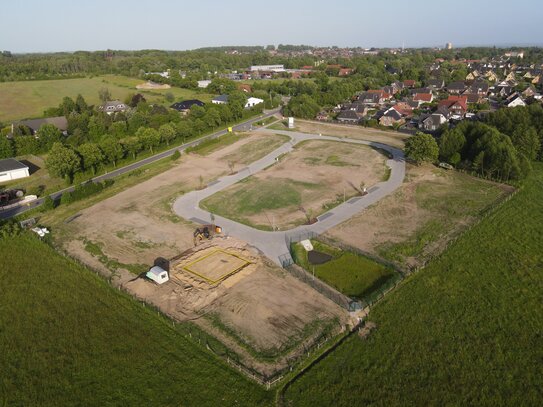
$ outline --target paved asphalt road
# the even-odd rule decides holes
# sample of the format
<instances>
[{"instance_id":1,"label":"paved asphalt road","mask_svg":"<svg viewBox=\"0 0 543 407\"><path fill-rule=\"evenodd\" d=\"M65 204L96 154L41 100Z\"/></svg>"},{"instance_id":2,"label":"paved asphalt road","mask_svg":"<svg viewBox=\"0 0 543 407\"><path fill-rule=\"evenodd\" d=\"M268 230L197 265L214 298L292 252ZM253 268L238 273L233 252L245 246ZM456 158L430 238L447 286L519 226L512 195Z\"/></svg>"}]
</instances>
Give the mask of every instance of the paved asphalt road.
<instances>
[{"instance_id":1,"label":"paved asphalt road","mask_svg":"<svg viewBox=\"0 0 543 407\"><path fill-rule=\"evenodd\" d=\"M396 190L403 182L405 175L405 162L403 152L399 149L376 142L316 135L296 132L260 129L261 132L277 133L289 136L291 140L274 151L235 174L223 177L209 185L203 190L190 192L178 198L174 203L172 209L178 215L196 223L205 224L211 223L211 214L199 207L200 201L275 163L276 158L291 151L294 145L302 141L314 139L339 141L348 143L368 145L388 151L393 156L385 163L392 169L388 180L377 184L368 190L368 195L353 198L318 217L318 222L311 225L304 225L285 231L262 231L214 214L214 222L222 227L224 233L241 239L256 247L277 264L281 264L281 260L292 260L289 253L288 244L289 240L296 241L302 236L308 233L321 234L327 230L347 220L353 216Z\"/></svg>"},{"instance_id":2,"label":"paved asphalt road","mask_svg":"<svg viewBox=\"0 0 543 407\"><path fill-rule=\"evenodd\" d=\"M172 155L177 150L182 151L198 144L204 140L216 138L221 136L227 134L227 130L222 130L203 137L185 144L167 150L129 165L116 169L113 171L96 177L91 179L92 182L99 182L110 179ZM45 198L41 198L24 205L17 206L3 210L0 207L0 219L7 219L25 212L42 204ZM278 113L280 109L274 109L265 112L261 115L232 127L234 131L245 131L250 130L252 124L256 122ZM56 200L60 198L63 193L73 191L75 187L71 186L50 195L52 199Z\"/></svg>"}]
</instances>

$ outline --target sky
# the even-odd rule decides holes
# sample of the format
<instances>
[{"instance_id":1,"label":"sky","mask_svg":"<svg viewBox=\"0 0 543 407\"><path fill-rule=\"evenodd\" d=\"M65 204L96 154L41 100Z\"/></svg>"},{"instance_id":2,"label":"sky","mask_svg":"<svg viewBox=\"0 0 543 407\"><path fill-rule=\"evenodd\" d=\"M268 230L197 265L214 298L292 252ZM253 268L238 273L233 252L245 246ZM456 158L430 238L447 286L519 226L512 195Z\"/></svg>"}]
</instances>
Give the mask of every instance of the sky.
<instances>
[{"instance_id":1,"label":"sky","mask_svg":"<svg viewBox=\"0 0 543 407\"><path fill-rule=\"evenodd\" d=\"M483 45L488 46L543 45L543 0L517 0L513 2L502 0L343 0L339 1L309 0L278 0L266 1L242 0L37 0L0 0L0 49L15 52L42 52L113 49L118 50L157 49L172 50L183 50L201 47L235 45L302 44L317 46L406 47L443 46L449 41L455 46Z\"/></svg>"}]
</instances>

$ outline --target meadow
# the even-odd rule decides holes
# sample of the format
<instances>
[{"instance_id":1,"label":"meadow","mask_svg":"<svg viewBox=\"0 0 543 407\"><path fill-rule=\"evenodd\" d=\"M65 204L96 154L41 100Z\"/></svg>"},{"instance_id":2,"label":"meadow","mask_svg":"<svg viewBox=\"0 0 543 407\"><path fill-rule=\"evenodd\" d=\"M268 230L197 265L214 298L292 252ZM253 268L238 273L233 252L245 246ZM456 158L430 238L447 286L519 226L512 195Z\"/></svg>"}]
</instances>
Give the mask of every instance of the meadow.
<instances>
[{"instance_id":1,"label":"meadow","mask_svg":"<svg viewBox=\"0 0 543 407\"><path fill-rule=\"evenodd\" d=\"M369 319L378 325L366 341L355 335L288 388L287 401L297 406L332 405L341 406L364 405L399 406L412 405L469 405L486 406L507 405L540 406L543 395L541 380L543 376L543 274L543 205L543 165L534 163L536 169L513 197L483 219L424 269L410 277L371 311Z\"/></svg>"},{"instance_id":2,"label":"meadow","mask_svg":"<svg viewBox=\"0 0 543 407\"><path fill-rule=\"evenodd\" d=\"M53 248L27 232L19 237L0 239L0 258L3 266L0 270L0 367L0 405L14 406L107 405L181 405L185 406L248 405L271 405L272 395L231 369L207 350L184 335L184 325L177 327L148 307L112 287L108 283L80 265L56 252Z\"/></svg>"},{"instance_id":3,"label":"meadow","mask_svg":"<svg viewBox=\"0 0 543 407\"><path fill-rule=\"evenodd\" d=\"M187 89L176 88L157 90L137 90L136 85L141 84L145 80L115 75L106 75L102 76L69 79L32 81L0 82L0 121L8 125L10 121L42 117L45 109L58 106L65 96L75 99L79 93L84 97L88 104L99 104L99 89L108 88L113 98L123 101L129 94L142 93L149 102L171 105L163 96L168 92L174 95L176 101L196 98L208 103L212 99L212 95Z\"/></svg>"}]
</instances>

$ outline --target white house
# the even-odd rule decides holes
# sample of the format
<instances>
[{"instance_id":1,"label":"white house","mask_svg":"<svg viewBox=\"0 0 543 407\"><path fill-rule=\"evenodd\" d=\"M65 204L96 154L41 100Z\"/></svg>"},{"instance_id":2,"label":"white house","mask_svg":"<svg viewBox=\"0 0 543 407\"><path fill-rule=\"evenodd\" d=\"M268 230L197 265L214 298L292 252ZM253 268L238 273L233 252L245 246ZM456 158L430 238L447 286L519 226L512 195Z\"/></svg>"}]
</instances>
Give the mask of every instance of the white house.
<instances>
[{"instance_id":1,"label":"white house","mask_svg":"<svg viewBox=\"0 0 543 407\"><path fill-rule=\"evenodd\" d=\"M251 97L247 99L247 103L245 104L245 108L249 108L264 102L264 100L258 98L252 97Z\"/></svg>"},{"instance_id":2,"label":"white house","mask_svg":"<svg viewBox=\"0 0 543 407\"><path fill-rule=\"evenodd\" d=\"M207 88L211 82L211 80L200 80L196 82L198 83L197 84L198 88Z\"/></svg>"},{"instance_id":3,"label":"white house","mask_svg":"<svg viewBox=\"0 0 543 407\"><path fill-rule=\"evenodd\" d=\"M158 266L154 266L146 273L146 277L154 281L158 284L162 284L168 281L169 281L169 279L168 272Z\"/></svg>"},{"instance_id":4,"label":"white house","mask_svg":"<svg viewBox=\"0 0 543 407\"><path fill-rule=\"evenodd\" d=\"M507 98L505 103L508 108L511 108L521 106L525 107L526 105L525 101L517 94L519 93L516 93Z\"/></svg>"},{"instance_id":5,"label":"white house","mask_svg":"<svg viewBox=\"0 0 543 407\"><path fill-rule=\"evenodd\" d=\"M0 182L4 182L22 178L29 176L29 167L22 163L12 158L6 159L0 159Z\"/></svg>"},{"instance_id":6,"label":"white house","mask_svg":"<svg viewBox=\"0 0 543 407\"><path fill-rule=\"evenodd\" d=\"M284 72L285 70L284 65L280 64L282 65L260 65L250 66L249 70L252 72L257 71L263 71L280 72Z\"/></svg>"}]
</instances>

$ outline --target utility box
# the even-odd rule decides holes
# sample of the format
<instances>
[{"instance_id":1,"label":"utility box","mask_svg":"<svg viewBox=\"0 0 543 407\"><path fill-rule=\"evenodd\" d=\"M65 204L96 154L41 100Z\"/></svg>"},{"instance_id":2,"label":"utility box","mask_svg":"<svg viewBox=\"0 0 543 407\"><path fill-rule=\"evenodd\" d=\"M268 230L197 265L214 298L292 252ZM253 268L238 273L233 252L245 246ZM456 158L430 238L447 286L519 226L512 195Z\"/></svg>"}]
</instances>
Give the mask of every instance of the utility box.
<instances>
[{"instance_id":1,"label":"utility box","mask_svg":"<svg viewBox=\"0 0 543 407\"><path fill-rule=\"evenodd\" d=\"M294 117L289 117L288 120L288 127L289 129L293 129L294 127Z\"/></svg>"}]
</instances>

